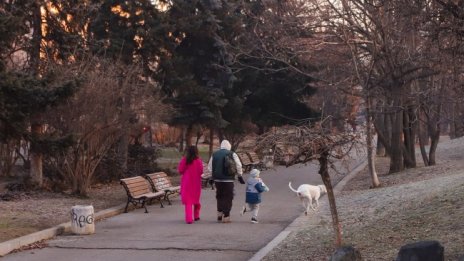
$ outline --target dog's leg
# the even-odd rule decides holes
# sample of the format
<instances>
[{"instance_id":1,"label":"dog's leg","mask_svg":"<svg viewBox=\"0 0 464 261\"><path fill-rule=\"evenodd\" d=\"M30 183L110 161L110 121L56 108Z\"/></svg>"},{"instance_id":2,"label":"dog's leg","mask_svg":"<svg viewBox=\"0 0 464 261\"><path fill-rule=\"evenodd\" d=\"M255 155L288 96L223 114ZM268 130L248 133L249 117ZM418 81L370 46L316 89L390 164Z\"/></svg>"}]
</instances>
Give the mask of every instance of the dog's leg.
<instances>
[{"instance_id":1,"label":"dog's leg","mask_svg":"<svg viewBox=\"0 0 464 261\"><path fill-rule=\"evenodd\" d=\"M304 209L307 210L306 209L305 199L303 197L299 197L300 200L302 204ZM306 216L307 215L306 211L304 212Z\"/></svg>"},{"instance_id":2,"label":"dog's leg","mask_svg":"<svg viewBox=\"0 0 464 261\"><path fill-rule=\"evenodd\" d=\"M312 199L305 198L304 202L305 204L304 203L305 211L305 215L308 215L310 204L310 200Z\"/></svg>"},{"instance_id":3,"label":"dog's leg","mask_svg":"<svg viewBox=\"0 0 464 261\"><path fill-rule=\"evenodd\" d=\"M315 211L316 210L313 205L312 203L312 199L310 196L309 201L311 209L313 209ZM317 201L316 200L316 202L317 202Z\"/></svg>"}]
</instances>

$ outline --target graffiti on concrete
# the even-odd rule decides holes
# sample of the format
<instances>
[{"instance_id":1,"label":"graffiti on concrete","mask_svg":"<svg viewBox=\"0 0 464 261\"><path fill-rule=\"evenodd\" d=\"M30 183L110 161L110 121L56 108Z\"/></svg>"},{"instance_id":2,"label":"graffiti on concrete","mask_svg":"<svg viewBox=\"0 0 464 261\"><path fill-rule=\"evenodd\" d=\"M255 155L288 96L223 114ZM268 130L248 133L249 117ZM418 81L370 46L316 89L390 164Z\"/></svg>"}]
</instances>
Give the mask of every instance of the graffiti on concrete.
<instances>
[{"instance_id":1,"label":"graffiti on concrete","mask_svg":"<svg viewBox=\"0 0 464 261\"><path fill-rule=\"evenodd\" d=\"M74 209L72 209L71 212L72 223L74 224L74 223L78 226L82 228L83 227L87 224L93 224L94 220L94 216L95 215L91 214L87 216L83 215L79 215L79 217L74 211Z\"/></svg>"}]
</instances>

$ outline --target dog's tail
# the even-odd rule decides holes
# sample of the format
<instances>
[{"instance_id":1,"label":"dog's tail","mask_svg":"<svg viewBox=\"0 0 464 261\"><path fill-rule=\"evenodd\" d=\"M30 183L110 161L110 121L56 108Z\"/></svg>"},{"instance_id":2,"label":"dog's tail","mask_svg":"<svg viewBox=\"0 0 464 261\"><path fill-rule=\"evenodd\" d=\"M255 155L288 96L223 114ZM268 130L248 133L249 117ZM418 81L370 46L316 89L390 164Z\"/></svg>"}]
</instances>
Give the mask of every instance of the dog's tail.
<instances>
[{"instance_id":1,"label":"dog's tail","mask_svg":"<svg viewBox=\"0 0 464 261\"><path fill-rule=\"evenodd\" d=\"M291 182L289 182L289 187L293 192L298 193L298 191L293 188L292 189Z\"/></svg>"}]
</instances>

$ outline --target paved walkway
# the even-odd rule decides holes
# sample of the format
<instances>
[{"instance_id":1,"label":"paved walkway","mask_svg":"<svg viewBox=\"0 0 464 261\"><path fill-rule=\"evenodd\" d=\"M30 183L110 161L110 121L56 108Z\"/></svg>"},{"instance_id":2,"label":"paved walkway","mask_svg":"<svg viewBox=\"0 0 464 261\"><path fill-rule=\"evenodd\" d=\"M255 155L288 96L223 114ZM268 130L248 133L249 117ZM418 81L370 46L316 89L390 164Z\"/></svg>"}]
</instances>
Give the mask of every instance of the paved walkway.
<instances>
[{"instance_id":1,"label":"paved walkway","mask_svg":"<svg viewBox=\"0 0 464 261\"><path fill-rule=\"evenodd\" d=\"M303 183L322 184L317 164L310 164L305 166L295 166L288 168L280 166L273 170L263 171L261 176L269 187L271 191L263 195L263 201L259 215L259 224L251 224L249 215L239 216L239 210L244 201L244 185L236 183L236 195L231 215L232 224L216 223L216 210L215 191L208 189L203 190L201 220L191 225L185 224L183 220L183 207L178 197L173 200L173 205L162 208L155 204L149 207L149 214L144 213L142 208L104 220L96 223L96 234L87 236L64 235L49 241L46 248L23 251L5 256L2 260L8 261L19 260L33 260L37 261L60 260L72 261L93 260L216 260L226 261L248 260L275 238L282 237L281 233L297 218L302 219L311 218L311 215L301 217L302 207L295 193L291 192L287 186L290 180L295 188ZM360 161L352 160L350 164L350 170L357 166ZM341 173L348 173L349 170L342 168Z\"/></svg>"}]
</instances>

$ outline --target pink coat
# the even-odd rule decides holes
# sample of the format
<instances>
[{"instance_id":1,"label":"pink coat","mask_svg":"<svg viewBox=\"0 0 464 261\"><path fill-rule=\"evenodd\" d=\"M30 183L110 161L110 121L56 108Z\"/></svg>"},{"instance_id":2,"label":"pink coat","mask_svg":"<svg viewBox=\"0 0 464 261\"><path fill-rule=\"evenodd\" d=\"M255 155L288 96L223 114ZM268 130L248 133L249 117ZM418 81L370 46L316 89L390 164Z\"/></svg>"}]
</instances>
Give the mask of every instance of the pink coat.
<instances>
[{"instance_id":1,"label":"pink coat","mask_svg":"<svg viewBox=\"0 0 464 261\"><path fill-rule=\"evenodd\" d=\"M200 198L202 185L201 180L201 176L203 173L203 164L200 158L195 159L192 163L188 165L185 157L183 157L179 163L178 168L179 173L182 175L181 180L181 199L183 204L200 204Z\"/></svg>"}]
</instances>

